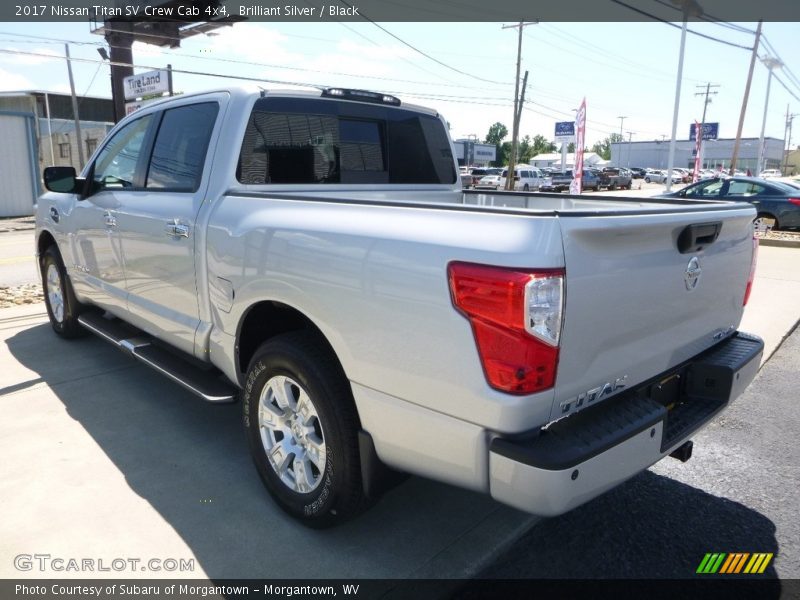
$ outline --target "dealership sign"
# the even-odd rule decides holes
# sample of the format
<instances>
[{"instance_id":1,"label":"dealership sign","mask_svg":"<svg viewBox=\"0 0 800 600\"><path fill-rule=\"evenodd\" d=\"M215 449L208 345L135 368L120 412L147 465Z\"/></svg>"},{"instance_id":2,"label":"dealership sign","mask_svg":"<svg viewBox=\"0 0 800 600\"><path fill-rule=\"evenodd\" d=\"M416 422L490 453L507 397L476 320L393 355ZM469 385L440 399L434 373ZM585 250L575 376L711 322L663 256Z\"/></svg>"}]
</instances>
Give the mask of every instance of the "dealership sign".
<instances>
[{"instance_id":1,"label":"dealership sign","mask_svg":"<svg viewBox=\"0 0 800 600\"><path fill-rule=\"evenodd\" d=\"M575 135L575 124L572 120L568 122L557 122L555 125L555 141L559 143L568 142L573 142Z\"/></svg>"},{"instance_id":2,"label":"dealership sign","mask_svg":"<svg viewBox=\"0 0 800 600\"><path fill-rule=\"evenodd\" d=\"M124 78L124 91L126 100L131 100L142 97L152 95L162 94L169 91L169 74L167 70L155 70Z\"/></svg>"},{"instance_id":3,"label":"dealership sign","mask_svg":"<svg viewBox=\"0 0 800 600\"><path fill-rule=\"evenodd\" d=\"M718 135L719 123L704 123L702 126L703 131L702 140L714 140L718 139ZM692 123L690 127L690 134L689 141L696 141L696 124Z\"/></svg>"}]
</instances>

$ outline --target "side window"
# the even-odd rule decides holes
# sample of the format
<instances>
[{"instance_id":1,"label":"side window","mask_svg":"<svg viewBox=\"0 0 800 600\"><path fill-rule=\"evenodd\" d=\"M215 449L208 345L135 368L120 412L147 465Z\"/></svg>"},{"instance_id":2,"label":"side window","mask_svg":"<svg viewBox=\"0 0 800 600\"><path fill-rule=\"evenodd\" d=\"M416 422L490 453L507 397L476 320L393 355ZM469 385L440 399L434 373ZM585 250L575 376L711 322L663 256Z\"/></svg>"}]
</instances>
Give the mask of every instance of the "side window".
<instances>
[{"instance_id":1,"label":"side window","mask_svg":"<svg viewBox=\"0 0 800 600\"><path fill-rule=\"evenodd\" d=\"M692 197L715 198L720 196L724 182L724 180L715 180L704 185L697 186L687 193L687 197Z\"/></svg>"},{"instance_id":2,"label":"side window","mask_svg":"<svg viewBox=\"0 0 800 600\"><path fill-rule=\"evenodd\" d=\"M110 189L124 189L134 187L136 169L145 135L153 115L148 115L130 123L118 131L102 149L94 165L92 177L97 190Z\"/></svg>"},{"instance_id":3,"label":"side window","mask_svg":"<svg viewBox=\"0 0 800 600\"><path fill-rule=\"evenodd\" d=\"M162 189L181 192L195 192L199 186L209 142L218 111L218 105L216 101L182 106L165 111L155 139L145 186L149 189Z\"/></svg>"},{"instance_id":4,"label":"side window","mask_svg":"<svg viewBox=\"0 0 800 600\"><path fill-rule=\"evenodd\" d=\"M762 193L765 189L761 186L750 182L732 181L727 194L729 196L750 196Z\"/></svg>"}]
</instances>

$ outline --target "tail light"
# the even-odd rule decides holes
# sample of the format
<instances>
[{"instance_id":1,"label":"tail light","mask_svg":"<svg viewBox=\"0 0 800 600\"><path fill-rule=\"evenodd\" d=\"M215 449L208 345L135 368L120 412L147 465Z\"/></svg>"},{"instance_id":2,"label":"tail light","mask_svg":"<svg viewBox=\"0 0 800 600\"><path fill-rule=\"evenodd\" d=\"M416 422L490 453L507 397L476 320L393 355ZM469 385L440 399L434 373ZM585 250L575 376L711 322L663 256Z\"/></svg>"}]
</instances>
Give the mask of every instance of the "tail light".
<instances>
[{"instance_id":1,"label":"tail light","mask_svg":"<svg viewBox=\"0 0 800 600\"><path fill-rule=\"evenodd\" d=\"M795 205L800 206L800 198L788 198L788 202Z\"/></svg>"},{"instance_id":2,"label":"tail light","mask_svg":"<svg viewBox=\"0 0 800 600\"><path fill-rule=\"evenodd\" d=\"M759 243L757 238L754 235L753 240L753 249L751 261L751 266L743 301L743 306L746 306L750 296L754 279L757 263L757 259Z\"/></svg>"},{"instance_id":3,"label":"tail light","mask_svg":"<svg viewBox=\"0 0 800 600\"><path fill-rule=\"evenodd\" d=\"M552 388L555 382L563 317L565 271L561 269L531 270L517 270L468 263L454 262L449 265L448 274L453 303L470 321L484 372L489 385L495 389L512 394L530 394Z\"/></svg>"}]
</instances>

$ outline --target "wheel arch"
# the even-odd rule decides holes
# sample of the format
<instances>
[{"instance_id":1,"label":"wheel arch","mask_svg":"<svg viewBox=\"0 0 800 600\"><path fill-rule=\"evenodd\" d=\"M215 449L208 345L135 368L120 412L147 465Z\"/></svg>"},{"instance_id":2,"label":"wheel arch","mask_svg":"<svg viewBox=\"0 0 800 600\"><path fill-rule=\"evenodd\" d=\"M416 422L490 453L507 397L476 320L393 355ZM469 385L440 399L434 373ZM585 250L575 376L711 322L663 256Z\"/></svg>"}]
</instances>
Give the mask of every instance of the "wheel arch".
<instances>
[{"instance_id":1,"label":"wheel arch","mask_svg":"<svg viewBox=\"0 0 800 600\"><path fill-rule=\"evenodd\" d=\"M53 234L49 230L43 229L38 235L36 242L37 256L41 257L45 250L52 245L55 245L57 249L57 243Z\"/></svg>"},{"instance_id":2,"label":"wheel arch","mask_svg":"<svg viewBox=\"0 0 800 600\"><path fill-rule=\"evenodd\" d=\"M281 302L270 300L262 300L251 305L244 311L237 327L235 347L235 364L241 381L246 372L251 359L260 345L274 337L286 333L297 331L308 331L314 334L335 359L338 368L342 376L346 378L345 370L333 346L328 338L310 317L296 308Z\"/></svg>"}]
</instances>

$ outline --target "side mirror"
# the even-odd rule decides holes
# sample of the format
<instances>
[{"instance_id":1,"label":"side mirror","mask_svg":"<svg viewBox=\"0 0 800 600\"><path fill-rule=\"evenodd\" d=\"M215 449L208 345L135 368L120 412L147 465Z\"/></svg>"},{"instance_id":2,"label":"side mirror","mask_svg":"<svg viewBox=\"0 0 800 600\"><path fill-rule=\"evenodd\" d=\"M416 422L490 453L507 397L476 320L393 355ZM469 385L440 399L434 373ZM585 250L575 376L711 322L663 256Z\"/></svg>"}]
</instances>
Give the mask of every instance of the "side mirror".
<instances>
[{"instance_id":1,"label":"side mirror","mask_svg":"<svg viewBox=\"0 0 800 600\"><path fill-rule=\"evenodd\" d=\"M43 178L46 189L53 192L64 193L77 193L82 186L82 180L76 177L76 172L74 168L70 166L53 166L44 168Z\"/></svg>"}]
</instances>

